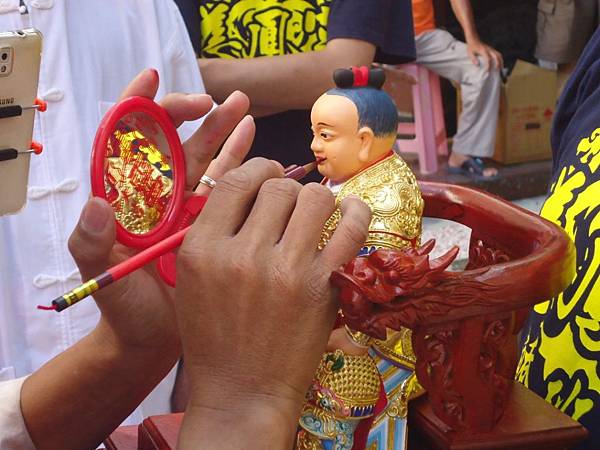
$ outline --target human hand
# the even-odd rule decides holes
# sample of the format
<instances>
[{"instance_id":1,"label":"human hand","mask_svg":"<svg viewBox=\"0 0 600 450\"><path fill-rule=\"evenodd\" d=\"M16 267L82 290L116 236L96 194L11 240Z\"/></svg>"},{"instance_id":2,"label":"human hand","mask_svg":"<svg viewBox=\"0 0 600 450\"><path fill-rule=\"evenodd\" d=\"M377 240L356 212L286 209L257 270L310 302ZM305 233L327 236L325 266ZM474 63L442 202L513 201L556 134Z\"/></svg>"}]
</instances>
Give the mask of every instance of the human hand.
<instances>
[{"instance_id":1,"label":"human hand","mask_svg":"<svg viewBox=\"0 0 600 450\"><path fill-rule=\"evenodd\" d=\"M105 343L117 348L131 348L137 351L146 350L149 354L169 360L172 365L181 352L172 303L172 291L164 285L152 264L97 292L94 297L103 315L94 336L100 336ZM239 165L249 148L253 139L254 125L251 117L244 117L249 103L246 96L238 92L231 95L229 99L212 111L197 131L184 145L186 164L186 187L190 192L204 171L216 180L226 171ZM106 201L92 197L85 206L79 221L69 240L69 248L85 281L110 267L130 257L134 251L115 242L115 213ZM194 120L208 113L213 105L209 95L169 94L160 102L178 127L184 120ZM159 82L157 71L147 70L136 77L123 92L122 98L137 95L153 99L156 94ZM231 134L218 157L213 162L213 156L230 132Z\"/></svg>"},{"instance_id":2,"label":"human hand","mask_svg":"<svg viewBox=\"0 0 600 450\"><path fill-rule=\"evenodd\" d=\"M374 68L380 68L384 71L385 77L385 81L383 87L383 89L387 91L386 87L390 86L390 89L394 89L390 85L395 85L399 83L411 86L412 85L416 85L417 81L415 77L401 69L396 66L385 64L373 63L370 65Z\"/></svg>"},{"instance_id":3,"label":"human hand","mask_svg":"<svg viewBox=\"0 0 600 450\"><path fill-rule=\"evenodd\" d=\"M479 39L471 39L467 41L467 51L471 60L474 65L479 66L480 63L477 57L480 56L484 61L485 70L489 71L491 67L500 70L503 68L503 59L501 53L500 53L492 47L485 44Z\"/></svg>"},{"instance_id":4,"label":"human hand","mask_svg":"<svg viewBox=\"0 0 600 450\"><path fill-rule=\"evenodd\" d=\"M191 388L191 395L178 448L239 448L239 439L246 431L245 448L290 448L303 400L328 340L338 307L337 300L329 280L330 273L354 257L364 242L370 220L370 209L358 199L348 198L342 204L343 216L332 238L324 250L318 252L317 247L325 222L335 209L335 199L326 187L313 183L303 187L295 181L282 178L282 168L273 162L257 158L228 173L220 180L202 212L188 233L179 252L176 311Z\"/></svg>"}]
</instances>

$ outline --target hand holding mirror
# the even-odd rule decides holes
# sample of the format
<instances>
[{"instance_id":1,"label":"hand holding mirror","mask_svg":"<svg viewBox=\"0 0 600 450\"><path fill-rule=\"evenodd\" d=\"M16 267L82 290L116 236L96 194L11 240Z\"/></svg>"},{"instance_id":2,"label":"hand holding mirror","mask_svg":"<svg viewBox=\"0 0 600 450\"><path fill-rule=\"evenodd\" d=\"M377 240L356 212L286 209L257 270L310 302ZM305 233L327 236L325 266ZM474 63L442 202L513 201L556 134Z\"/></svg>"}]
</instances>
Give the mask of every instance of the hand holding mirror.
<instances>
[{"instance_id":1,"label":"hand holding mirror","mask_svg":"<svg viewBox=\"0 0 600 450\"><path fill-rule=\"evenodd\" d=\"M205 173L216 179L242 162L252 142L254 127L252 118L245 115L249 105L247 97L236 91L222 104L211 110L213 103L208 95L167 94L159 104L151 101L158 88L158 72L146 69L125 90L121 100L108 112L99 126L93 148L91 162L92 193L107 200L115 211L117 238L115 258L121 263L55 300L51 309L61 309L80 300L105 285L144 265L170 249L176 248L183 238L183 233L171 239L167 238L191 221L198 212L205 200L198 195L208 195L211 189L200 184L195 194L193 188ZM209 113L201 127L182 145L175 128L187 120L195 120ZM161 259L159 266L160 275L171 285L175 280L173 255ZM145 250L125 260L132 252L125 247ZM213 157L220 148L219 157ZM87 278L95 274L87 272Z\"/></svg>"},{"instance_id":2,"label":"hand holding mirror","mask_svg":"<svg viewBox=\"0 0 600 450\"><path fill-rule=\"evenodd\" d=\"M175 265L176 257L174 251L181 243L189 227L202 208L211 189L207 183L199 184L195 192L190 187L197 183L206 166L208 179L217 179L228 170L239 165L247 152L252 137L249 133L251 117L244 118L240 123L242 130L236 135L237 128L225 144L218 157L208 164L218 147L200 151L202 158L195 154L191 161L206 160L205 167L186 168L186 151L180 141L172 118L165 109L150 99L138 96L124 99L107 112L97 132L92 152L91 171L92 194L110 203L115 212L117 241L125 246L141 250L138 254L120 263L52 301L52 306L39 308L61 311L157 258L158 273L168 285L175 286ZM222 111L221 120L207 118L201 128L190 140L197 138L196 144L222 142L239 120L233 113ZM314 167L292 166L286 173L287 177L299 179ZM225 101L219 108L228 108ZM225 117L229 124L222 124Z\"/></svg>"}]
</instances>

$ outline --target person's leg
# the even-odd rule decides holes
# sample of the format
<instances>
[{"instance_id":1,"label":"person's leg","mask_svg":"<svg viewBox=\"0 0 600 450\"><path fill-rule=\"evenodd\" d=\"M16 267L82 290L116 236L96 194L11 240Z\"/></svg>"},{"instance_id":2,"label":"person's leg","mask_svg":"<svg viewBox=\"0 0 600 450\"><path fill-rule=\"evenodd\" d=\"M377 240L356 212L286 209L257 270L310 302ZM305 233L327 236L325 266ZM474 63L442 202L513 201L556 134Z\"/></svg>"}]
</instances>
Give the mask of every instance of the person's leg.
<instances>
[{"instance_id":1,"label":"person's leg","mask_svg":"<svg viewBox=\"0 0 600 450\"><path fill-rule=\"evenodd\" d=\"M448 33L442 30L435 30L416 37L417 63L425 65L429 69L444 77L459 83L461 88L462 111L458 119L458 128L453 140L452 151L448 163L450 167L459 167L471 157L489 157L493 155L496 134L501 83L499 71L496 67L486 71L482 62L477 66L472 63L467 52L466 44L455 39ZM484 169L483 175L487 177L497 175L497 170L491 167Z\"/></svg>"}]
</instances>

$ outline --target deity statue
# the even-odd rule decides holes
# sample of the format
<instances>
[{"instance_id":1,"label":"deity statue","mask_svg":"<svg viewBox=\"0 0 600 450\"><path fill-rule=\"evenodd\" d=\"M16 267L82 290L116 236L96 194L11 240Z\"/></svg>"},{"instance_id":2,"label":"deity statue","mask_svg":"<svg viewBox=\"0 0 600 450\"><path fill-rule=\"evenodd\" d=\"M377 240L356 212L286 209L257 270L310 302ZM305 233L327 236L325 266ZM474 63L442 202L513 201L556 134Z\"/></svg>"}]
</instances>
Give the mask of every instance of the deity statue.
<instances>
[{"instance_id":1,"label":"deity statue","mask_svg":"<svg viewBox=\"0 0 600 450\"><path fill-rule=\"evenodd\" d=\"M337 70L334 75L336 87L323 94L315 103L310 114L314 136L311 147L317 162L319 172L325 177L322 183L329 187L336 196L337 208L325 225L319 245L322 249L331 237L341 217L339 205L350 194L361 198L373 211L367 239L357 258L366 257L380 248L400 249L417 248L420 244L422 216L424 204L414 175L408 166L392 149L396 137L398 121L397 110L391 98L381 88L385 79L383 70L362 67ZM401 450L405 448L407 403L422 392L414 374L415 363L410 330L388 331L385 339L379 340L351 329L340 315L336 329L332 331L327 348L308 393L300 418L296 449L358 450L367 449Z\"/></svg>"}]
</instances>

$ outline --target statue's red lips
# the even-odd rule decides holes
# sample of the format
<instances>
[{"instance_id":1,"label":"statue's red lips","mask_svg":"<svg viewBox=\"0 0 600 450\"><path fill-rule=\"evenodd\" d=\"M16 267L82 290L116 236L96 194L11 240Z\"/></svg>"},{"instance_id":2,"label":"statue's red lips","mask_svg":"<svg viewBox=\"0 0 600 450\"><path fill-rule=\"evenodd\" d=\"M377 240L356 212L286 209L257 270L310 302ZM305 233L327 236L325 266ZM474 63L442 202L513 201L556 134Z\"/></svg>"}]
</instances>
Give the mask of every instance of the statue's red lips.
<instances>
[{"instance_id":1,"label":"statue's red lips","mask_svg":"<svg viewBox=\"0 0 600 450\"><path fill-rule=\"evenodd\" d=\"M324 162L325 160L326 162L326 158L317 156L316 159L317 164L320 164Z\"/></svg>"}]
</instances>

